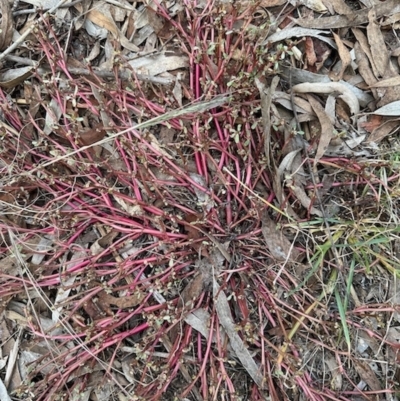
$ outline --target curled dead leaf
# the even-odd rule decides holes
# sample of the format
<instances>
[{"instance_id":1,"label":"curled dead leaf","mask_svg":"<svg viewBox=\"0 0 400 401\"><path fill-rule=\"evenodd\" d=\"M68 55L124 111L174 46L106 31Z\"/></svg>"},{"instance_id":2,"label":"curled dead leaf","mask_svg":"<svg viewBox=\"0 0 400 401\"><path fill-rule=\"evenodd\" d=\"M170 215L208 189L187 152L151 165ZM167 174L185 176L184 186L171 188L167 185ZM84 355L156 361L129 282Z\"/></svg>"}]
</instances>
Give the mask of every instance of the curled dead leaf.
<instances>
[{"instance_id":1,"label":"curled dead leaf","mask_svg":"<svg viewBox=\"0 0 400 401\"><path fill-rule=\"evenodd\" d=\"M13 69L8 70L0 75L0 87L8 89L14 88L14 87L23 82L31 75L34 68L33 66L24 67ZM1 29L0 32L1 34Z\"/></svg>"},{"instance_id":2,"label":"curled dead leaf","mask_svg":"<svg viewBox=\"0 0 400 401\"><path fill-rule=\"evenodd\" d=\"M347 103L349 107L352 114L358 114L360 109L359 102L357 98L353 92L343 84L335 82L325 83L314 83L307 82L293 86L292 91L299 93L310 93L329 94L335 92L341 93L340 98Z\"/></svg>"}]
</instances>

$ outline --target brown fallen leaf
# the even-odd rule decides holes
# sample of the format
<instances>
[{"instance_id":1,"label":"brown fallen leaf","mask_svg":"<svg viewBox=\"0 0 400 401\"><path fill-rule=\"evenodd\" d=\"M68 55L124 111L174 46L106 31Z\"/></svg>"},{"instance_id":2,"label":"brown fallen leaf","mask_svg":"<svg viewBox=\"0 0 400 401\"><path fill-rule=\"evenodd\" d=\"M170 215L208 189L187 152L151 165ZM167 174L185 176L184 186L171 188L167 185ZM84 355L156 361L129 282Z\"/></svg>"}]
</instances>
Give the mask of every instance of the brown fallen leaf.
<instances>
[{"instance_id":1,"label":"brown fallen leaf","mask_svg":"<svg viewBox=\"0 0 400 401\"><path fill-rule=\"evenodd\" d=\"M331 122L329 117L319 102L312 96L308 95L307 98L315 113L316 114L321 126L320 140L319 141L318 146L314 160L314 167L324 154L330 143L332 138L334 137L334 127Z\"/></svg>"},{"instance_id":2,"label":"brown fallen leaf","mask_svg":"<svg viewBox=\"0 0 400 401\"><path fill-rule=\"evenodd\" d=\"M129 50L134 52L139 51L138 47L130 41L121 33L113 19L108 9L106 8L99 9L93 8L87 13L86 18L95 24L102 28L103 28L112 33L113 37L116 39L118 39L122 46Z\"/></svg>"},{"instance_id":3,"label":"brown fallen leaf","mask_svg":"<svg viewBox=\"0 0 400 401\"><path fill-rule=\"evenodd\" d=\"M367 362L361 359L354 359L354 366L361 379L367 384L371 392L372 391L378 391L382 390L382 386L375 373Z\"/></svg>"},{"instance_id":4,"label":"brown fallen leaf","mask_svg":"<svg viewBox=\"0 0 400 401\"><path fill-rule=\"evenodd\" d=\"M337 34L333 33L334 38L337 45L338 49L339 56L342 62L341 69L338 75L335 76L335 80L340 81L343 77L343 75L346 69L351 63L351 56L349 51L343 43L341 39Z\"/></svg>"},{"instance_id":5,"label":"brown fallen leaf","mask_svg":"<svg viewBox=\"0 0 400 401\"><path fill-rule=\"evenodd\" d=\"M371 50L373 57L371 61L372 65L375 67L374 71L376 78L384 76L385 73L388 67L389 57L389 53L386 47L385 41L383 37L381 29L376 20L376 14L375 9L371 9L368 16L369 23L367 27L367 34L368 40Z\"/></svg>"},{"instance_id":6,"label":"brown fallen leaf","mask_svg":"<svg viewBox=\"0 0 400 401\"><path fill-rule=\"evenodd\" d=\"M305 43L305 47L306 59L308 67L307 69L313 72L315 72L315 70L309 67L314 67L317 60L317 58L314 49L313 39L307 35Z\"/></svg>"},{"instance_id":7,"label":"brown fallen leaf","mask_svg":"<svg viewBox=\"0 0 400 401\"><path fill-rule=\"evenodd\" d=\"M305 192L304 188L293 182L293 180L287 180L286 183L287 183L287 187L291 189L291 190L295 196L300 202L302 206L306 208L309 212L310 214L320 216L318 217L323 217L323 213L312 205L313 203L309 196Z\"/></svg>"},{"instance_id":8,"label":"brown fallen leaf","mask_svg":"<svg viewBox=\"0 0 400 401\"><path fill-rule=\"evenodd\" d=\"M360 127L365 129L367 132L371 133L381 125L382 121L382 116L374 115L373 114L369 120L365 122L361 122L359 125Z\"/></svg>"},{"instance_id":9,"label":"brown fallen leaf","mask_svg":"<svg viewBox=\"0 0 400 401\"><path fill-rule=\"evenodd\" d=\"M329 47L327 43L317 38L316 37L313 41L314 45L314 49L316 54L317 59L316 62L316 72L320 71L323 68L324 64L331 54L333 50Z\"/></svg>"},{"instance_id":10,"label":"brown fallen leaf","mask_svg":"<svg viewBox=\"0 0 400 401\"><path fill-rule=\"evenodd\" d=\"M264 211L261 218L262 226L262 233L267 246L272 256L278 261L285 261L290 260L294 262L300 253L290 242L285 236L277 227L276 223L269 217L267 212Z\"/></svg>"},{"instance_id":11,"label":"brown fallen leaf","mask_svg":"<svg viewBox=\"0 0 400 401\"><path fill-rule=\"evenodd\" d=\"M113 316L111 306L116 306L122 309L128 308L132 308L138 305L142 302L145 297L144 293L140 291L133 295L128 296L116 297L107 293L104 289L101 289L94 297L87 300L82 306L88 315L94 320L98 320L105 316ZM93 281L89 284L91 288L97 287L98 288L102 288L102 283Z\"/></svg>"},{"instance_id":12,"label":"brown fallen leaf","mask_svg":"<svg viewBox=\"0 0 400 401\"><path fill-rule=\"evenodd\" d=\"M396 86L400 85L400 76L398 75L396 76L379 81L374 84L370 85L370 88L382 88Z\"/></svg>"},{"instance_id":13,"label":"brown fallen leaf","mask_svg":"<svg viewBox=\"0 0 400 401\"><path fill-rule=\"evenodd\" d=\"M139 305L144 298L145 297L144 293L141 292L137 294L129 296L117 297L111 296L113 295L108 294L104 291L103 291L99 294L99 298L104 304L117 306L117 307L122 309L127 308L131 308L136 306Z\"/></svg>"},{"instance_id":14,"label":"brown fallen leaf","mask_svg":"<svg viewBox=\"0 0 400 401\"><path fill-rule=\"evenodd\" d=\"M399 128L399 124L398 120L391 120L385 122L375 129L367 139L366 142L371 142L378 143L393 133Z\"/></svg>"},{"instance_id":15,"label":"brown fallen leaf","mask_svg":"<svg viewBox=\"0 0 400 401\"><path fill-rule=\"evenodd\" d=\"M354 48L355 53L356 57L356 62L358 66L358 70L360 74L364 80L366 84L370 86L377 82L377 80L372 70L368 57L368 53L370 53L370 50L365 51L366 46L362 44L366 39L364 35L360 32L354 29L353 31L355 35L359 37L358 42L355 43ZM375 99L379 99L380 97L376 88L372 88L371 91Z\"/></svg>"},{"instance_id":16,"label":"brown fallen leaf","mask_svg":"<svg viewBox=\"0 0 400 401\"><path fill-rule=\"evenodd\" d=\"M106 132L101 124L97 124L92 128L86 129L79 133L79 141L80 141L82 145L91 145L99 141L105 137L106 133Z\"/></svg>"}]
</instances>

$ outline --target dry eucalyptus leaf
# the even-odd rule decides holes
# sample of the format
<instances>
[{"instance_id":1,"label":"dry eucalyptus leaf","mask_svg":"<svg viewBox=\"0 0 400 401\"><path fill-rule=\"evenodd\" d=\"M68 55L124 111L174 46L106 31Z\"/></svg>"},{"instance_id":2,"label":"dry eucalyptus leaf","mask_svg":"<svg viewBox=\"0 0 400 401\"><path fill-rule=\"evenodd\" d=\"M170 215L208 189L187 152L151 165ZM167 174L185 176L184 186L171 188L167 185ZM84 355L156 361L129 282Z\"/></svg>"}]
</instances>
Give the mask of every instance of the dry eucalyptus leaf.
<instances>
[{"instance_id":1,"label":"dry eucalyptus leaf","mask_svg":"<svg viewBox=\"0 0 400 401\"><path fill-rule=\"evenodd\" d=\"M371 86L377 82L377 80L371 68L368 57L368 53L364 51L364 47L360 41L355 43L354 48L355 54L359 72L362 77L367 85ZM372 88L372 92L375 99L379 99L378 93L377 93L376 89ZM356 30L352 31L357 35ZM369 48L367 51L369 52Z\"/></svg>"},{"instance_id":2,"label":"dry eucalyptus leaf","mask_svg":"<svg viewBox=\"0 0 400 401\"><path fill-rule=\"evenodd\" d=\"M281 180L286 170L288 172L293 172L292 165L294 160L297 155L302 149L300 148L289 152L282 160L277 171L279 179Z\"/></svg>"},{"instance_id":3,"label":"dry eucalyptus leaf","mask_svg":"<svg viewBox=\"0 0 400 401\"><path fill-rule=\"evenodd\" d=\"M118 36L118 29L115 23L112 19L113 18L109 17L102 12L97 9L91 9L87 14L87 19L89 20L100 27L103 28L112 33L115 38L119 37Z\"/></svg>"},{"instance_id":4,"label":"dry eucalyptus leaf","mask_svg":"<svg viewBox=\"0 0 400 401\"><path fill-rule=\"evenodd\" d=\"M90 10L87 14L87 20L100 27L112 33L113 37L116 39L118 39L123 47L134 52L139 51L139 48L127 39L119 30L116 25L114 21L109 14L108 8L101 11L95 8Z\"/></svg>"},{"instance_id":5,"label":"dry eucalyptus leaf","mask_svg":"<svg viewBox=\"0 0 400 401\"><path fill-rule=\"evenodd\" d=\"M130 215L133 216L142 216L144 213L143 209L141 205L132 203L132 200L131 202L127 202L123 199L127 199L127 197L120 193L116 191L113 191L113 196L116 202L120 205L122 209Z\"/></svg>"},{"instance_id":6,"label":"dry eucalyptus leaf","mask_svg":"<svg viewBox=\"0 0 400 401\"><path fill-rule=\"evenodd\" d=\"M92 61L98 56L99 56L101 49L100 41L98 40L97 40L90 51L89 55L84 59L88 62Z\"/></svg>"},{"instance_id":7,"label":"dry eucalyptus leaf","mask_svg":"<svg viewBox=\"0 0 400 401\"><path fill-rule=\"evenodd\" d=\"M313 96L308 95L307 97L320 123L321 127L321 133L319 142L318 146L314 160L314 166L321 158L325 153L331 141L334 136L334 127L329 117L319 102L312 97Z\"/></svg>"},{"instance_id":8,"label":"dry eucalyptus leaf","mask_svg":"<svg viewBox=\"0 0 400 401\"><path fill-rule=\"evenodd\" d=\"M383 78L380 82L376 79L376 75L372 70L364 52L359 43L355 43L354 48L359 71L365 82L371 89L371 91L377 101L375 106L380 107L392 103L400 99L400 79L391 62L389 62L388 67Z\"/></svg>"},{"instance_id":9,"label":"dry eucalyptus leaf","mask_svg":"<svg viewBox=\"0 0 400 401\"><path fill-rule=\"evenodd\" d=\"M396 116L394 117L400 116L400 100L393 102L385 105L378 109L372 112L371 114L374 114L384 116Z\"/></svg>"},{"instance_id":10,"label":"dry eucalyptus leaf","mask_svg":"<svg viewBox=\"0 0 400 401\"><path fill-rule=\"evenodd\" d=\"M338 49L339 56L342 62L341 69L337 77L336 76L337 80L341 80L346 69L351 63L351 56L349 51L343 43L341 39L337 34L333 33L334 38Z\"/></svg>"},{"instance_id":11,"label":"dry eucalyptus leaf","mask_svg":"<svg viewBox=\"0 0 400 401\"><path fill-rule=\"evenodd\" d=\"M306 193L304 189L292 181L293 180L288 179L287 181L287 185L302 205L304 207L308 210L311 215L315 215L319 217L323 217L323 213L319 210L312 206L312 202L311 200Z\"/></svg>"},{"instance_id":12,"label":"dry eucalyptus leaf","mask_svg":"<svg viewBox=\"0 0 400 401\"><path fill-rule=\"evenodd\" d=\"M200 333L204 338L208 340L210 335L210 331L209 326L211 318L210 314L207 310L203 308L199 308L188 314L185 318L185 322ZM213 337L212 341L214 342L217 340Z\"/></svg>"},{"instance_id":13,"label":"dry eucalyptus leaf","mask_svg":"<svg viewBox=\"0 0 400 401\"><path fill-rule=\"evenodd\" d=\"M2 380L0 378L0 399L6 401L12 401L10 396L9 395L7 391L7 389Z\"/></svg>"},{"instance_id":14,"label":"dry eucalyptus leaf","mask_svg":"<svg viewBox=\"0 0 400 401\"><path fill-rule=\"evenodd\" d=\"M35 67L31 66L26 66L28 67L23 67L19 68L6 70L4 73L0 74L0 86L7 89L11 89L25 81L27 78L31 76L32 72Z\"/></svg>"},{"instance_id":15,"label":"dry eucalyptus leaf","mask_svg":"<svg viewBox=\"0 0 400 401\"><path fill-rule=\"evenodd\" d=\"M58 122L62 114L62 111L60 106L58 102L54 99L53 98L48 106L48 110L46 111L45 126L43 130L44 133L48 135L51 133L58 124Z\"/></svg>"},{"instance_id":16,"label":"dry eucalyptus leaf","mask_svg":"<svg viewBox=\"0 0 400 401\"><path fill-rule=\"evenodd\" d=\"M18 360L19 370L23 379L26 379L29 375L30 371L29 367L35 362L44 358L48 351L49 350L42 347L35 347L36 352L28 350L23 350L20 352ZM40 365L39 371L43 374L50 374L53 370L57 368L55 363L49 363L45 365ZM51 349L56 349L56 347L52 345Z\"/></svg>"},{"instance_id":17,"label":"dry eucalyptus leaf","mask_svg":"<svg viewBox=\"0 0 400 401\"><path fill-rule=\"evenodd\" d=\"M355 44L359 45L364 53L367 55L369 60L373 59L372 58L372 55L370 47L368 41L367 37L361 29L357 28L352 28L352 31L357 40Z\"/></svg>"},{"instance_id":18,"label":"dry eucalyptus leaf","mask_svg":"<svg viewBox=\"0 0 400 401\"><path fill-rule=\"evenodd\" d=\"M359 102L357 98L351 90L346 86L340 83L335 82L327 83L313 83L307 82L293 86L292 91L299 93L310 93L329 94L335 92L341 93L340 98L347 103L349 107L352 114L359 114Z\"/></svg>"},{"instance_id":19,"label":"dry eucalyptus leaf","mask_svg":"<svg viewBox=\"0 0 400 401\"><path fill-rule=\"evenodd\" d=\"M370 88L380 88L391 87L400 85L400 76L397 76L385 79L384 79L375 83L371 85L370 84Z\"/></svg>"},{"instance_id":20,"label":"dry eucalyptus leaf","mask_svg":"<svg viewBox=\"0 0 400 401\"><path fill-rule=\"evenodd\" d=\"M43 260L46 256L47 254L52 248L54 242L54 238L52 235L50 235L41 238L39 244L38 244L36 249L36 253L32 256L31 263L35 265L39 265Z\"/></svg>"},{"instance_id":21,"label":"dry eucalyptus leaf","mask_svg":"<svg viewBox=\"0 0 400 401\"><path fill-rule=\"evenodd\" d=\"M136 58L130 61L129 62L130 66L134 69L136 73L140 73L146 75L155 76L165 72L187 67L189 63L187 56L180 54L176 54L172 52L161 52L156 54Z\"/></svg>"},{"instance_id":22,"label":"dry eucalyptus leaf","mask_svg":"<svg viewBox=\"0 0 400 401\"><path fill-rule=\"evenodd\" d=\"M207 195L207 189L208 187L206 182L203 176L195 173L189 173L190 178L197 184L201 187L205 188L203 189L202 189L192 184L193 191L195 192L197 199L199 203L197 204L205 206L206 210L210 211L213 205L213 202L209 195L208 193Z\"/></svg>"},{"instance_id":23,"label":"dry eucalyptus leaf","mask_svg":"<svg viewBox=\"0 0 400 401\"><path fill-rule=\"evenodd\" d=\"M325 6L331 10L331 8L333 9L335 13L342 15L348 14L352 14L353 10L343 1L345 0L322 0ZM335 14L333 13L331 12L331 14Z\"/></svg>"},{"instance_id":24,"label":"dry eucalyptus leaf","mask_svg":"<svg viewBox=\"0 0 400 401\"><path fill-rule=\"evenodd\" d=\"M321 35L322 34L326 34L326 31L310 29L298 27L292 27L294 28L284 29L278 31L267 38L264 42L264 44L268 43L272 43L279 42L286 39L293 37L313 37L317 38L322 41L328 43L332 47L336 49L336 43L331 39Z\"/></svg>"},{"instance_id":25,"label":"dry eucalyptus leaf","mask_svg":"<svg viewBox=\"0 0 400 401\"><path fill-rule=\"evenodd\" d=\"M97 125L92 128L82 129L80 133L79 134L79 140L80 144L87 145L91 145L99 141L105 137L106 133L106 131L102 128L100 124Z\"/></svg>"},{"instance_id":26,"label":"dry eucalyptus leaf","mask_svg":"<svg viewBox=\"0 0 400 401\"><path fill-rule=\"evenodd\" d=\"M332 124L335 124L336 116L336 99L333 95L329 95L326 102L325 107L325 111L328 117Z\"/></svg>"},{"instance_id":27,"label":"dry eucalyptus leaf","mask_svg":"<svg viewBox=\"0 0 400 401\"><path fill-rule=\"evenodd\" d=\"M385 73L388 67L389 57L389 53L386 47L385 41L383 37L381 29L376 20L376 13L373 7L368 14L369 23L367 27L367 32L368 40L371 50L373 56L370 61L374 64L375 68L376 77L382 77Z\"/></svg>"},{"instance_id":28,"label":"dry eucalyptus leaf","mask_svg":"<svg viewBox=\"0 0 400 401\"><path fill-rule=\"evenodd\" d=\"M264 212L261 219L262 223L262 233L267 246L272 256L278 261L285 261L290 260L295 261L299 253L290 242L284 235L281 230L278 229L276 223L268 216L267 212Z\"/></svg>"},{"instance_id":29,"label":"dry eucalyptus leaf","mask_svg":"<svg viewBox=\"0 0 400 401\"><path fill-rule=\"evenodd\" d=\"M108 33L107 29L101 27L94 23L86 17L84 24L84 27L89 35L93 37L98 40L102 40L106 38L108 34Z\"/></svg>"},{"instance_id":30,"label":"dry eucalyptus leaf","mask_svg":"<svg viewBox=\"0 0 400 401\"><path fill-rule=\"evenodd\" d=\"M284 92L280 91L275 91L272 97L273 103L278 103L287 109L293 111L293 107L292 100L290 95ZM302 98L298 96L294 96L293 102L295 107L295 109L298 114L307 114L314 115L314 113L308 102Z\"/></svg>"},{"instance_id":31,"label":"dry eucalyptus leaf","mask_svg":"<svg viewBox=\"0 0 400 401\"><path fill-rule=\"evenodd\" d=\"M188 284L184 289L180 295L180 300L183 307L187 306L192 307L192 302L199 298L204 289L207 279L206 275L200 273L195 276Z\"/></svg>"},{"instance_id":32,"label":"dry eucalyptus leaf","mask_svg":"<svg viewBox=\"0 0 400 401\"><path fill-rule=\"evenodd\" d=\"M244 368L260 389L265 388L266 383L260 369L256 363L237 332L236 326L234 323L227 298L224 292L218 284L214 277L213 284L213 290L215 306L220 323L225 330L229 338L231 347Z\"/></svg>"},{"instance_id":33,"label":"dry eucalyptus leaf","mask_svg":"<svg viewBox=\"0 0 400 401\"><path fill-rule=\"evenodd\" d=\"M97 294L99 301L107 305L107 306L112 305L116 306L121 309L134 307L138 305L142 302L146 295L140 291L136 290L134 295L124 296L120 296L116 297L109 294L103 291Z\"/></svg>"},{"instance_id":34,"label":"dry eucalyptus leaf","mask_svg":"<svg viewBox=\"0 0 400 401\"><path fill-rule=\"evenodd\" d=\"M183 96L182 86L180 82L182 78L183 74L180 72L179 72L176 77L174 88L173 87L172 93L180 108L181 107L183 106L182 100Z\"/></svg>"},{"instance_id":35,"label":"dry eucalyptus leaf","mask_svg":"<svg viewBox=\"0 0 400 401\"><path fill-rule=\"evenodd\" d=\"M378 378L377 377L376 373L372 370L371 366L367 363L367 361L360 359L354 359L354 366L361 379L367 384L371 392L372 391L378 391L382 390L382 387Z\"/></svg>"},{"instance_id":36,"label":"dry eucalyptus leaf","mask_svg":"<svg viewBox=\"0 0 400 401\"><path fill-rule=\"evenodd\" d=\"M355 136L358 134L352 134L351 138L345 140L341 143L339 145L331 143L328 148L326 154L332 156L341 156L339 157L348 156L371 156L370 152L366 148L359 151L353 150L356 148L364 141L366 136L365 134L359 136Z\"/></svg>"},{"instance_id":37,"label":"dry eucalyptus leaf","mask_svg":"<svg viewBox=\"0 0 400 401\"><path fill-rule=\"evenodd\" d=\"M151 146L158 154L167 158L168 159L172 160L174 158L173 157L169 152L164 149L164 147L152 133L148 133L147 136L148 141L149 141Z\"/></svg>"},{"instance_id":38,"label":"dry eucalyptus leaf","mask_svg":"<svg viewBox=\"0 0 400 401\"><path fill-rule=\"evenodd\" d=\"M307 28L326 29L355 27L366 23L369 21L368 16L370 9L366 8L350 14L327 17L310 20L306 18L301 18L294 21L301 26ZM377 3L374 7L376 13L376 17L379 18L383 16L390 16L400 11L400 5L398 0L388 0L381 3Z\"/></svg>"},{"instance_id":39,"label":"dry eucalyptus leaf","mask_svg":"<svg viewBox=\"0 0 400 401\"><path fill-rule=\"evenodd\" d=\"M324 357L324 363L327 367L328 373L329 371L332 376L332 378L330 382L332 391L340 391L342 388L343 384L343 380L342 376L340 372L340 367L337 362L336 358L335 358L331 355L327 353Z\"/></svg>"},{"instance_id":40,"label":"dry eucalyptus leaf","mask_svg":"<svg viewBox=\"0 0 400 401\"><path fill-rule=\"evenodd\" d=\"M321 0L299 0L300 4L301 4L317 12L324 13L326 13L328 10Z\"/></svg>"},{"instance_id":41,"label":"dry eucalyptus leaf","mask_svg":"<svg viewBox=\"0 0 400 401\"><path fill-rule=\"evenodd\" d=\"M326 75L317 74L312 72L296 68L282 66L281 73L282 76L294 85L301 83L311 82L314 83L332 83L331 79ZM338 82L346 87L358 98L359 104L363 107L367 106L374 98L368 93L354 86L349 83L344 81Z\"/></svg>"}]
</instances>

